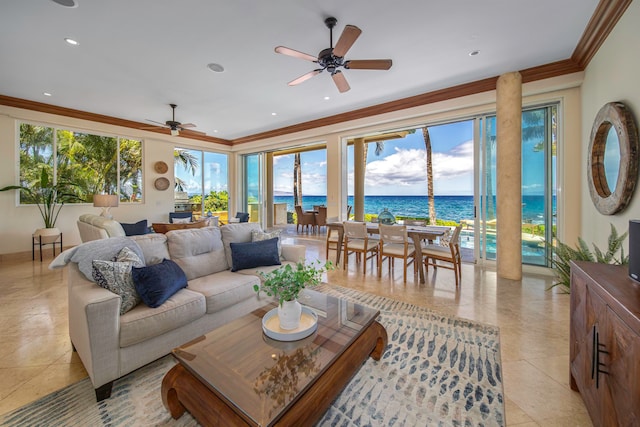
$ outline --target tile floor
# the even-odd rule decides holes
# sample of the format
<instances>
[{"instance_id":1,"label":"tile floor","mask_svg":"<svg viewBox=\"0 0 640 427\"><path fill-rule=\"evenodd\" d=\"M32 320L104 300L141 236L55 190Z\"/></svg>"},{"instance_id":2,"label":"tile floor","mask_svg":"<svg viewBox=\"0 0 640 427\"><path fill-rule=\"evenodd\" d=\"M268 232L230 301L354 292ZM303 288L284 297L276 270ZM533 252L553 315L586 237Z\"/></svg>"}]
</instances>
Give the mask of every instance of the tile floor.
<instances>
[{"instance_id":1,"label":"tile floor","mask_svg":"<svg viewBox=\"0 0 640 427\"><path fill-rule=\"evenodd\" d=\"M361 266L350 260L348 271L337 269L327 274L327 282L417 304L442 312L499 326L501 331L503 373L506 401L506 417L508 426L592 426L580 395L569 389L569 296L547 288L552 283L549 277L528 275L521 281L499 280L494 270L464 264L462 270L462 286L456 291L452 270L439 269L436 274L430 269L425 285L411 279L403 283L401 265L389 275L385 267L380 279L370 272L363 276ZM79 359L72 351L68 337L66 275L65 270L49 270L47 266L52 256L47 252L44 262L25 260L0 260L0 379L0 415L87 376ZM307 257L324 259L324 239L315 235L296 235L294 231L285 231L284 242L307 245Z\"/></svg>"}]
</instances>

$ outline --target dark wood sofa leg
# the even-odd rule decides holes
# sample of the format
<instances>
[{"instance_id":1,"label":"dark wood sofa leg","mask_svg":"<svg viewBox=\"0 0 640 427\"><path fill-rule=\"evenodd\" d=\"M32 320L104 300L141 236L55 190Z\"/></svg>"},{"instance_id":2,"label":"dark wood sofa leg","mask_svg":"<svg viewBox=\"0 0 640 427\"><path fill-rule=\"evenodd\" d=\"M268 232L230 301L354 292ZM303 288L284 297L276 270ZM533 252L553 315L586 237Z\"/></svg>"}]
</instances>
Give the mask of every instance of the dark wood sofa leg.
<instances>
[{"instance_id":1,"label":"dark wood sofa leg","mask_svg":"<svg viewBox=\"0 0 640 427\"><path fill-rule=\"evenodd\" d=\"M113 381L111 381L95 389L96 398L96 402L99 402L108 398L111 396Z\"/></svg>"}]
</instances>

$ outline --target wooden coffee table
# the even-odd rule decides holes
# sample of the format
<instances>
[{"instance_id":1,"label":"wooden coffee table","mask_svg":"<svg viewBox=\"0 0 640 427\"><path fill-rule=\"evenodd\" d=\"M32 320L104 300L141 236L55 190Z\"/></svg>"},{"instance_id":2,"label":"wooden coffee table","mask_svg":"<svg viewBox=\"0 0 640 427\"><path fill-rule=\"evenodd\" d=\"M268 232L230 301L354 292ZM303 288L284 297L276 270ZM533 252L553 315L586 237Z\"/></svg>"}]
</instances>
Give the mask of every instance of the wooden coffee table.
<instances>
[{"instance_id":1,"label":"wooden coffee table","mask_svg":"<svg viewBox=\"0 0 640 427\"><path fill-rule=\"evenodd\" d=\"M300 299L301 303L314 309L318 315L318 329L311 336L295 342L274 341L262 333L262 316L277 305L271 304L250 313L174 350L173 354L179 362L164 377L161 390L163 403L176 420L187 410L204 426L274 426L311 425L320 418L368 357L380 360L387 343L386 329L376 321L379 311L317 292L307 290Z\"/></svg>"}]
</instances>

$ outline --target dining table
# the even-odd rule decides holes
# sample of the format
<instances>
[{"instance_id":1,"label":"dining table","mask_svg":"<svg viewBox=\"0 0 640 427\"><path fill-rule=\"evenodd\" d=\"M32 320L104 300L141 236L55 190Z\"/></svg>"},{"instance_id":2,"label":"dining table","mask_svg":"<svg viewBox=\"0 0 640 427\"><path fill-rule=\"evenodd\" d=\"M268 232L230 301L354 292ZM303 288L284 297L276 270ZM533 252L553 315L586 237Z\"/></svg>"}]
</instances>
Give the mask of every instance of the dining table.
<instances>
[{"instance_id":1,"label":"dining table","mask_svg":"<svg viewBox=\"0 0 640 427\"><path fill-rule=\"evenodd\" d=\"M443 236L452 229L446 226L437 226L427 225L423 226L417 225L407 225L407 232L408 236L413 242L415 249L414 258L414 262L416 266L420 265L420 283L425 283L425 275L422 266L422 259L421 242L426 239L430 244L439 237ZM327 225L327 234L333 230L337 230L338 234L336 264L340 263L342 249L343 247L344 228L342 222L329 222ZM367 222L367 232L370 234L379 234L379 223Z\"/></svg>"}]
</instances>

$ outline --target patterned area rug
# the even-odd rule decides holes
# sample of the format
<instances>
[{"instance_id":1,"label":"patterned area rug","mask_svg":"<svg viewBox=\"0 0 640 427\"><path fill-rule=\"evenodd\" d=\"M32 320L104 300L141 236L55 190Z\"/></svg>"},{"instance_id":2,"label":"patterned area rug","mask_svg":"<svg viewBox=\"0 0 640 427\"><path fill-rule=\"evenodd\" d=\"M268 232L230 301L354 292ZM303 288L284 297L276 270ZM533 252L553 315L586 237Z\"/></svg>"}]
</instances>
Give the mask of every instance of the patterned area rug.
<instances>
[{"instance_id":1,"label":"patterned area rug","mask_svg":"<svg viewBox=\"0 0 640 427\"><path fill-rule=\"evenodd\" d=\"M498 328L440 314L421 307L336 286L321 285L317 290L376 308L381 314L378 320L386 328L389 340L387 349L379 363L369 358L318 423L319 426L505 426L503 391ZM160 396L160 386L163 376L176 363L171 356L167 356L134 372L115 382L112 397L100 403L96 403L92 386L88 379L51 394L0 418L0 426L198 426L187 412L178 420L173 420L163 406Z\"/></svg>"}]
</instances>

